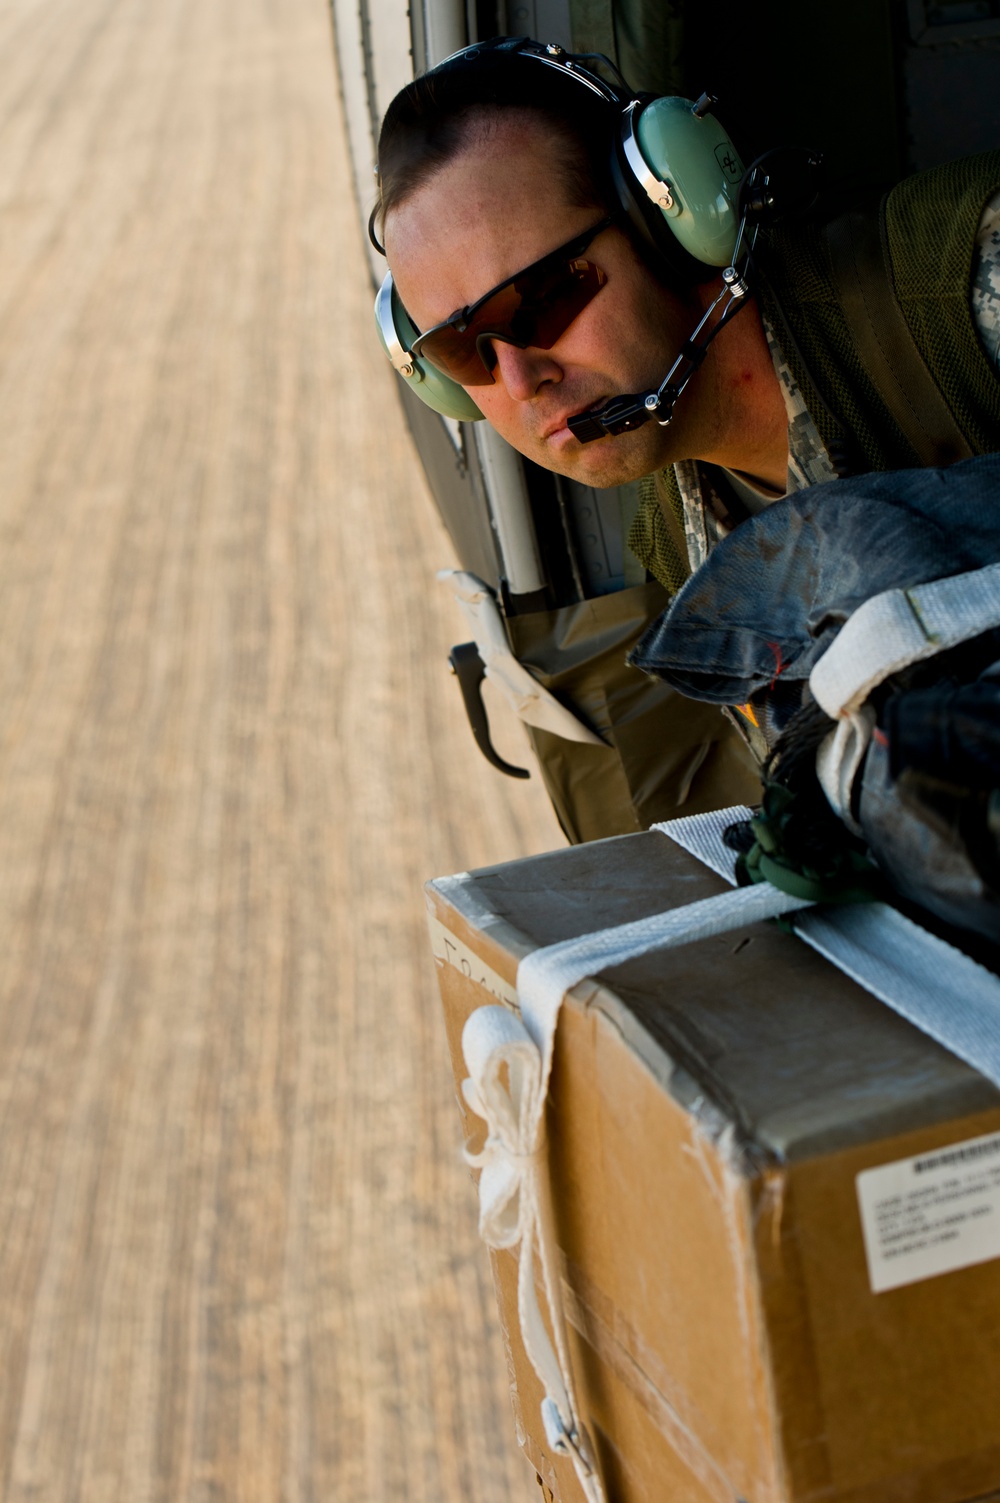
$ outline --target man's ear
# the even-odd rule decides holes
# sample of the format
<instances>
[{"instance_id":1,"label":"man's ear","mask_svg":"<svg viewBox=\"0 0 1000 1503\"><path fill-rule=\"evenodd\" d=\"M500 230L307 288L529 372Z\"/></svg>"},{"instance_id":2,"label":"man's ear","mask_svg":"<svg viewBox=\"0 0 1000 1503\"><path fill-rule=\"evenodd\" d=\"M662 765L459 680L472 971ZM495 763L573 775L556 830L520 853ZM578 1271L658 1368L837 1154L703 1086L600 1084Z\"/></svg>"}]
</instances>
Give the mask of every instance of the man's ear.
<instances>
[{"instance_id":1,"label":"man's ear","mask_svg":"<svg viewBox=\"0 0 1000 1503\"><path fill-rule=\"evenodd\" d=\"M391 273L387 272L375 301L375 319L378 334L384 350L397 373L407 381L411 391L428 406L443 416L460 421L477 421L483 419L483 414L464 388L429 363L413 356L410 347L419 334L396 292Z\"/></svg>"},{"instance_id":2,"label":"man's ear","mask_svg":"<svg viewBox=\"0 0 1000 1503\"><path fill-rule=\"evenodd\" d=\"M705 94L696 102L675 96L634 98L624 110L613 152L612 175L622 205L634 229L663 258L669 279L688 283L711 279L716 269L730 265L739 229L738 192L745 169L731 138L712 112L715 101Z\"/></svg>"}]
</instances>

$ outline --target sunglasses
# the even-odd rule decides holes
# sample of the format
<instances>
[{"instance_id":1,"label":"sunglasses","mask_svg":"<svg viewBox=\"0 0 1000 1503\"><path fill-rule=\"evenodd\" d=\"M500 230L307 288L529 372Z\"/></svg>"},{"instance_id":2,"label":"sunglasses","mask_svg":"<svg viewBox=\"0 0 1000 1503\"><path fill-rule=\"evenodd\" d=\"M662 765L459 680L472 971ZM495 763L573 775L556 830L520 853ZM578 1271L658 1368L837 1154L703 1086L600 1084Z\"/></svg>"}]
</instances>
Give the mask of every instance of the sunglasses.
<instances>
[{"instance_id":1,"label":"sunglasses","mask_svg":"<svg viewBox=\"0 0 1000 1503\"><path fill-rule=\"evenodd\" d=\"M606 283L606 273L583 256L590 243L614 221L608 216L578 236L498 285L475 303L456 311L446 320L420 335L412 344L412 355L423 357L449 377L465 387L493 384L497 357L490 341L497 339L521 349L532 347L549 350Z\"/></svg>"}]
</instances>

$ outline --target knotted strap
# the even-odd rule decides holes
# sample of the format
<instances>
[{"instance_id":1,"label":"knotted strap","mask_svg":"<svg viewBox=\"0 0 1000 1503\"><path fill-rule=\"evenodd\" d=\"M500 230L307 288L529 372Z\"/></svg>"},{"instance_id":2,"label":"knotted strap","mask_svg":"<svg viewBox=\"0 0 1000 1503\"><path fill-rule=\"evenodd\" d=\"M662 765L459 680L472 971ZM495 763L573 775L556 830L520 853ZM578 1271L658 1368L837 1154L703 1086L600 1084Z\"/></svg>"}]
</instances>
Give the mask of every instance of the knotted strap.
<instances>
[{"instance_id":1,"label":"knotted strap","mask_svg":"<svg viewBox=\"0 0 1000 1503\"><path fill-rule=\"evenodd\" d=\"M489 1126L486 1141L479 1154L465 1154L471 1166L481 1168L479 1234L492 1249L519 1249L518 1312L523 1346L546 1392L541 1415L549 1444L557 1454L571 1456L588 1503L604 1503L604 1494L588 1438L578 1418L559 1285L559 1270L545 1163L544 1104L547 1081L539 1049L522 1020L502 1006L492 1005L476 1010L463 1031L463 1051L470 1074L461 1087L468 1105ZM555 1345L546 1328L537 1299L534 1276L536 1242Z\"/></svg>"}]
</instances>

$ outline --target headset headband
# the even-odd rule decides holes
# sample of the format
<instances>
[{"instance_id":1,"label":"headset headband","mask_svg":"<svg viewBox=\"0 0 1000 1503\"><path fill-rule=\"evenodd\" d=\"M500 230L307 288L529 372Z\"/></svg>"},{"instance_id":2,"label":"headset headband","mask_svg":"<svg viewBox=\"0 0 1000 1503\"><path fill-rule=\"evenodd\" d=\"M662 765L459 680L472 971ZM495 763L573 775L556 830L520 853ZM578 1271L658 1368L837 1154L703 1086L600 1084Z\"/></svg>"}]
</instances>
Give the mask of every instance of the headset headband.
<instances>
[{"instance_id":1,"label":"headset headband","mask_svg":"<svg viewBox=\"0 0 1000 1503\"><path fill-rule=\"evenodd\" d=\"M508 62L515 57L530 61L536 61L581 85L606 102L621 107L640 96L630 87L614 63L602 53L569 53L557 43L543 44L527 36L494 38L468 46L450 55L423 76L430 77L459 68L466 63L476 63L481 67L496 59ZM609 80L589 64L600 64L613 76Z\"/></svg>"}]
</instances>

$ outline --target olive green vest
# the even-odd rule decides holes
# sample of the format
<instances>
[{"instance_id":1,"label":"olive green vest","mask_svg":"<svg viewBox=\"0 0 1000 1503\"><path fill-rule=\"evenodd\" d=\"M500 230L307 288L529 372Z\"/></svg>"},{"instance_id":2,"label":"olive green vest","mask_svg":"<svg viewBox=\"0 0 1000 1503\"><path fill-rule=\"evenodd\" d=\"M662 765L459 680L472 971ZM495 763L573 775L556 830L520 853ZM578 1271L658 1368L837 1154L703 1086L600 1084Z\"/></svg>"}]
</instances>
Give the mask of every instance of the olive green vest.
<instances>
[{"instance_id":1,"label":"olive green vest","mask_svg":"<svg viewBox=\"0 0 1000 1503\"><path fill-rule=\"evenodd\" d=\"M818 430L839 469L846 473L947 464L972 454L1000 450L1000 383L976 333L969 300L975 238L984 206L1000 184L1000 151L948 164L904 180L876 205L844 214L822 226L798 223L772 231L761 259L760 305L775 333ZM648 483L628 544L653 574L675 592L683 566L676 543L680 498L671 469Z\"/></svg>"}]
</instances>

